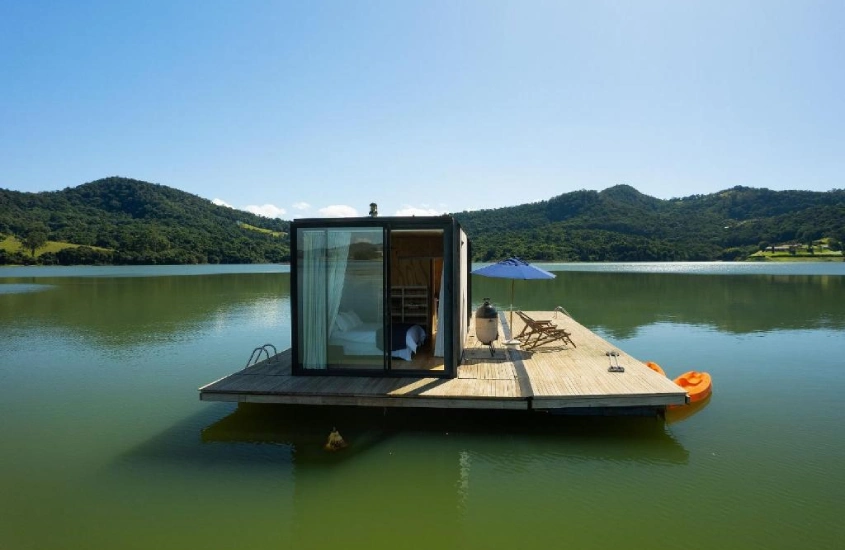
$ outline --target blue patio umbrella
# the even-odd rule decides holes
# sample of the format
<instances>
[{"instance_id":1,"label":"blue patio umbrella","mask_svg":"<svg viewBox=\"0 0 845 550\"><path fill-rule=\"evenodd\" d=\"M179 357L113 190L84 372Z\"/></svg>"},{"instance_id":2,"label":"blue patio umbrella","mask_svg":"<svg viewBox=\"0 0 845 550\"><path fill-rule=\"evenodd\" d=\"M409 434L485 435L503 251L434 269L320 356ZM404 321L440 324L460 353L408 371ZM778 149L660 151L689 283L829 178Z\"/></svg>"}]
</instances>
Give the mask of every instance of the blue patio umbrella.
<instances>
[{"instance_id":1,"label":"blue patio umbrella","mask_svg":"<svg viewBox=\"0 0 845 550\"><path fill-rule=\"evenodd\" d=\"M488 277L497 278L512 279L511 292L511 301L510 318L509 322L512 330L513 324L513 313L514 291L515 280L551 279L557 277L552 273L532 265L516 257L512 257L501 261L472 271L472 274Z\"/></svg>"}]
</instances>

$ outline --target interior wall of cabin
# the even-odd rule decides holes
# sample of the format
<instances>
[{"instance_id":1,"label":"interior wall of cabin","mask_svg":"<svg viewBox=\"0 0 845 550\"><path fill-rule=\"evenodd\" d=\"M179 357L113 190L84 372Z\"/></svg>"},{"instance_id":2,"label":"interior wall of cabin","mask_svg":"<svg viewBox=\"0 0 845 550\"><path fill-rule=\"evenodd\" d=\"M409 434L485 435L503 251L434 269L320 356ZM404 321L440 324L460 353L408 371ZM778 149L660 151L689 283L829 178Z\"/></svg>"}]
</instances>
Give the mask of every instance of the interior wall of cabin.
<instances>
[{"instance_id":1,"label":"interior wall of cabin","mask_svg":"<svg viewBox=\"0 0 845 550\"><path fill-rule=\"evenodd\" d=\"M432 259L431 288L432 303L431 314L431 322L432 334L436 333L436 329L438 326L438 317L443 268L444 266L444 261L442 257Z\"/></svg>"},{"instance_id":2,"label":"interior wall of cabin","mask_svg":"<svg viewBox=\"0 0 845 550\"><path fill-rule=\"evenodd\" d=\"M428 325L425 329L431 334L436 326L436 312L440 287L440 282L443 265L443 234L426 234L422 235L409 233L395 232L391 234L391 264L390 283L391 287L406 286L426 286L428 298Z\"/></svg>"}]
</instances>

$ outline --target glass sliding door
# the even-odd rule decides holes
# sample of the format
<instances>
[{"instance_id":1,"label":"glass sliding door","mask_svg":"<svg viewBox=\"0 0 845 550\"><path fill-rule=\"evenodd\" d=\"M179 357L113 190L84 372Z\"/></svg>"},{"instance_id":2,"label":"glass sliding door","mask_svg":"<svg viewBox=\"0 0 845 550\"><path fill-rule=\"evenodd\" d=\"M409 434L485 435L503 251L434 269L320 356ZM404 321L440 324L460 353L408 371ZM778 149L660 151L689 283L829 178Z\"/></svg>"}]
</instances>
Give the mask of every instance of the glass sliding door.
<instances>
[{"instance_id":1,"label":"glass sliding door","mask_svg":"<svg viewBox=\"0 0 845 550\"><path fill-rule=\"evenodd\" d=\"M384 230L380 227L368 227L354 228L332 227L328 228L301 228L297 233L297 299L298 357L302 368L310 371L331 370L385 370L385 353L381 344L384 324Z\"/></svg>"},{"instance_id":2,"label":"glass sliding door","mask_svg":"<svg viewBox=\"0 0 845 550\"><path fill-rule=\"evenodd\" d=\"M419 375L444 372L443 352L439 357L435 354L435 343L437 338L442 338L442 330L439 335L437 329L439 316L437 311L442 283L441 277L445 246L445 234L443 229L428 227L410 227L397 224L390 231L390 324L391 348L390 369L395 373Z\"/></svg>"}]
</instances>

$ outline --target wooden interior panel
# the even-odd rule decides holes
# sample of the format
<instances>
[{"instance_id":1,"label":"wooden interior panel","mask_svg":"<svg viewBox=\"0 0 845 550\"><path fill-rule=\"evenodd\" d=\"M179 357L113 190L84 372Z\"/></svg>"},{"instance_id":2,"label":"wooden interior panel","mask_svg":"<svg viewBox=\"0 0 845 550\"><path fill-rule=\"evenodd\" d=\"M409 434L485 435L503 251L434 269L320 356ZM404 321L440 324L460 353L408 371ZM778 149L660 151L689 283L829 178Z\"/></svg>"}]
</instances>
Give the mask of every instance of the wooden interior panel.
<instances>
[{"instance_id":1,"label":"wooden interior panel","mask_svg":"<svg viewBox=\"0 0 845 550\"><path fill-rule=\"evenodd\" d=\"M431 274L431 261L428 259L394 259L391 263L391 286L422 286L429 287Z\"/></svg>"},{"instance_id":2,"label":"wooden interior panel","mask_svg":"<svg viewBox=\"0 0 845 550\"><path fill-rule=\"evenodd\" d=\"M419 286L427 288L429 318L425 328L433 339L437 321L436 312L440 287L440 278L443 265L443 234L415 234L396 232L391 234L391 275L390 286L395 287L408 287Z\"/></svg>"},{"instance_id":3,"label":"wooden interior panel","mask_svg":"<svg viewBox=\"0 0 845 550\"><path fill-rule=\"evenodd\" d=\"M395 258L430 258L443 256L443 234L430 234L422 235L406 234L395 232L391 234L391 250Z\"/></svg>"}]
</instances>

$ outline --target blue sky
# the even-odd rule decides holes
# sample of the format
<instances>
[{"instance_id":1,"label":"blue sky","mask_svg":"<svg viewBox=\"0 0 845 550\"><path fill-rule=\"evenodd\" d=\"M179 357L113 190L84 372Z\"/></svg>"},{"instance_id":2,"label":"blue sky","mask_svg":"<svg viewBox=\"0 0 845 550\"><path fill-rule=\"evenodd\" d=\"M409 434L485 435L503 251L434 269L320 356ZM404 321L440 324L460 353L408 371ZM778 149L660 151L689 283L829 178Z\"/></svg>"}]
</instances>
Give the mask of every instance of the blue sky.
<instances>
[{"instance_id":1,"label":"blue sky","mask_svg":"<svg viewBox=\"0 0 845 550\"><path fill-rule=\"evenodd\" d=\"M160 183L238 207L284 218L366 212L369 202L378 202L380 214L457 212L537 201L578 189L602 189L624 182L661 199L713 192L737 185L783 189L828 190L845 186L845 1L802 1L458 1L309 2L289 1L0 1L0 187L22 191L57 190L115 174Z\"/></svg>"}]
</instances>

